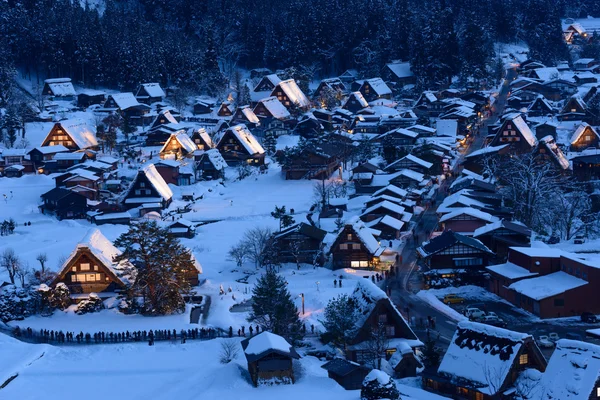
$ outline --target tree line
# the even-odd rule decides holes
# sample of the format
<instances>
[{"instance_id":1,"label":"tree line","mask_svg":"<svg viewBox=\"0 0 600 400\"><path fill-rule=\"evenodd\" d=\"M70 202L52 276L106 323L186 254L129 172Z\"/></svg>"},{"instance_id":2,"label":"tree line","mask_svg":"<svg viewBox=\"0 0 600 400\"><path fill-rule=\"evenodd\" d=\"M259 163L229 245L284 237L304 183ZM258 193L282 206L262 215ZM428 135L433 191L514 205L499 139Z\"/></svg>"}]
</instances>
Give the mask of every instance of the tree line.
<instances>
[{"instance_id":1,"label":"tree line","mask_svg":"<svg viewBox=\"0 0 600 400\"><path fill-rule=\"evenodd\" d=\"M562 42L560 17L577 17L600 13L600 6L595 2L556 0L421 0L345 0L220 0L216 1L164 0L106 0L100 3L100 10L68 0L11 0L0 4L0 107L7 92L7 82L17 67L28 77L58 77L67 76L88 86L107 86L130 91L141 82L157 81L165 85L179 85L213 93L224 86L227 78L235 82L235 67L253 68L257 67L282 68L293 66L323 76L338 74L348 68L357 68L363 76L379 75L381 66L393 59L410 60L421 84L447 83L452 75L482 78L493 61L493 43L524 41L530 46L533 55L547 62L567 57L566 48Z\"/></svg>"}]
</instances>

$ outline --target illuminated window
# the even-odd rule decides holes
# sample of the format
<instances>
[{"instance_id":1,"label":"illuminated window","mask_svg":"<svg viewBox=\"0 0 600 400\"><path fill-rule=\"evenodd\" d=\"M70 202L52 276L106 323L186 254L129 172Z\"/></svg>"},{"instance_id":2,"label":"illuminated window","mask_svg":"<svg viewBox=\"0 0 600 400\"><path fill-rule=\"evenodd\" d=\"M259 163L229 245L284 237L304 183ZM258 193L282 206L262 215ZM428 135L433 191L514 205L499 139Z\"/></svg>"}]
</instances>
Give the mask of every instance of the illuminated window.
<instances>
[{"instance_id":1,"label":"illuminated window","mask_svg":"<svg viewBox=\"0 0 600 400\"><path fill-rule=\"evenodd\" d=\"M352 244L352 249L355 250L359 250L361 249L361 245L359 244Z\"/></svg>"},{"instance_id":2,"label":"illuminated window","mask_svg":"<svg viewBox=\"0 0 600 400\"><path fill-rule=\"evenodd\" d=\"M339 246L340 250L348 250L348 244L340 244Z\"/></svg>"},{"instance_id":3,"label":"illuminated window","mask_svg":"<svg viewBox=\"0 0 600 400\"><path fill-rule=\"evenodd\" d=\"M522 365L527 365L528 363L528 354L524 353L526 354L521 354L519 358L519 364Z\"/></svg>"},{"instance_id":4,"label":"illuminated window","mask_svg":"<svg viewBox=\"0 0 600 400\"><path fill-rule=\"evenodd\" d=\"M81 271L89 271L90 269L90 264L88 263L81 263L80 266Z\"/></svg>"},{"instance_id":5,"label":"illuminated window","mask_svg":"<svg viewBox=\"0 0 600 400\"><path fill-rule=\"evenodd\" d=\"M352 234L348 234L347 236L347 240L352 240Z\"/></svg>"}]
</instances>

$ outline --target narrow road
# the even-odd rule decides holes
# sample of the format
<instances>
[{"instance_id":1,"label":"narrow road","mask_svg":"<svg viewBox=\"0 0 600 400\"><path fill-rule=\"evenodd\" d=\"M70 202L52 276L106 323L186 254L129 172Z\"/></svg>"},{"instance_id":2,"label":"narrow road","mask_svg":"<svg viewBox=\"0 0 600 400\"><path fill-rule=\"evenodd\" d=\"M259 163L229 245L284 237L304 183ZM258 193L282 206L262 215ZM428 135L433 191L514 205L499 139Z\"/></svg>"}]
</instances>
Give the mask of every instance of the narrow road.
<instances>
[{"instance_id":1,"label":"narrow road","mask_svg":"<svg viewBox=\"0 0 600 400\"><path fill-rule=\"evenodd\" d=\"M420 244L428 239L429 233L436 228L438 221L436 213L436 207L430 207L422 215L418 223L415 227L413 236L415 240L409 240L406 244L401 255L402 263L396 267L397 273L395 278L386 283L391 290L391 298L394 303L411 321L413 329L422 341L427 340L427 322L430 317L435 321L435 329L430 331L432 338L437 340L437 345L444 348L448 345L455 331L457 322L447 316L414 294L421 288L418 276L414 273L417 268L416 249ZM492 106L490 116L483 121L478 133L465 151L461 154L461 158L483 146L489 125L495 123L504 110L510 87L510 82L518 75L514 67L507 70L506 76L495 102ZM440 204L444 199L446 190L450 182L444 181L440 186L436 195L435 204ZM455 163L455 169L460 168L460 162Z\"/></svg>"}]
</instances>

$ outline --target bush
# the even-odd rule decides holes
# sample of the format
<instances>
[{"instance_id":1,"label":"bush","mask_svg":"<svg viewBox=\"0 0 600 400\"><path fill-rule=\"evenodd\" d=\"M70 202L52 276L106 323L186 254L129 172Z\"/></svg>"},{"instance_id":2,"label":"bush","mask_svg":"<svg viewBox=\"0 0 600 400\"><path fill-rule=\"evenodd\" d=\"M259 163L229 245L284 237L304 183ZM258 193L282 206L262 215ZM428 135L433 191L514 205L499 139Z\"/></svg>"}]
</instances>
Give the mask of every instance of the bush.
<instances>
[{"instance_id":1,"label":"bush","mask_svg":"<svg viewBox=\"0 0 600 400\"><path fill-rule=\"evenodd\" d=\"M103 302L98 296L98 295L94 293L90 293L88 299L82 301L78 303L76 313L79 315L96 312L104 308Z\"/></svg>"},{"instance_id":2,"label":"bush","mask_svg":"<svg viewBox=\"0 0 600 400\"><path fill-rule=\"evenodd\" d=\"M366 376L361 389L361 400L377 400L386 399L395 400L400 399L400 394L396 387L395 383L389 375L382 371L374 369Z\"/></svg>"},{"instance_id":3,"label":"bush","mask_svg":"<svg viewBox=\"0 0 600 400\"><path fill-rule=\"evenodd\" d=\"M66 309L71 304L70 291L68 287L64 283L60 282L55 287L50 295L49 299L51 307L56 308L62 310Z\"/></svg>"},{"instance_id":4,"label":"bush","mask_svg":"<svg viewBox=\"0 0 600 400\"><path fill-rule=\"evenodd\" d=\"M22 320L22 319L35 314L39 312L41 308L41 298L40 294L37 290L31 289L18 288L14 285L8 285L1 289L0 290L0 321L7 322L13 320Z\"/></svg>"}]
</instances>

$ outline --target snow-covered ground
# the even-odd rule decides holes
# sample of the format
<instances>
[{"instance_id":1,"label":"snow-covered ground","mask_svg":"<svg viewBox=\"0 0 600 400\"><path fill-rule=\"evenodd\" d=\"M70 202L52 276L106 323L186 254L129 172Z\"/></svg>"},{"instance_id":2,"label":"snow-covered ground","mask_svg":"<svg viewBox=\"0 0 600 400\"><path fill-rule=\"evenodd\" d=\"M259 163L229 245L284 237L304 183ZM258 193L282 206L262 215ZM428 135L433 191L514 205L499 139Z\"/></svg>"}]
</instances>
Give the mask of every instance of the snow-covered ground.
<instances>
[{"instance_id":1,"label":"snow-covered ground","mask_svg":"<svg viewBox=\"0 0 600 400\"><path fill-rule=\"evenodd\" d=\"M254 388L250 382L246 361L240 345L238 355L231 363L223 365L219 361L222 339L199 342L190 341L185 344L160 342L151 347L140 343L95 346L57 347L46 345L29 345L0 334L0 346L2 353L0 360L0 383L18 374L1 392L0 398L28 400L38 399L42 396L48 400L65 398L65 389L85 396L86 400L104 400L108 398L131 399L233 399L246 400L259 399L264 400L285 398L289 400L313 398L322 399L357 400L360 396L359 391L347 391L327 376L327 372L320 367L325 363L315 357L304 356L296 363L295 372L296 382L292 385L265 386ZM418 387L415 379L397 383L403 399L428 400L439 400L444 398L424 391ZM237 343L240 339L228 339Z\"/></svg>"}]
</instances>

